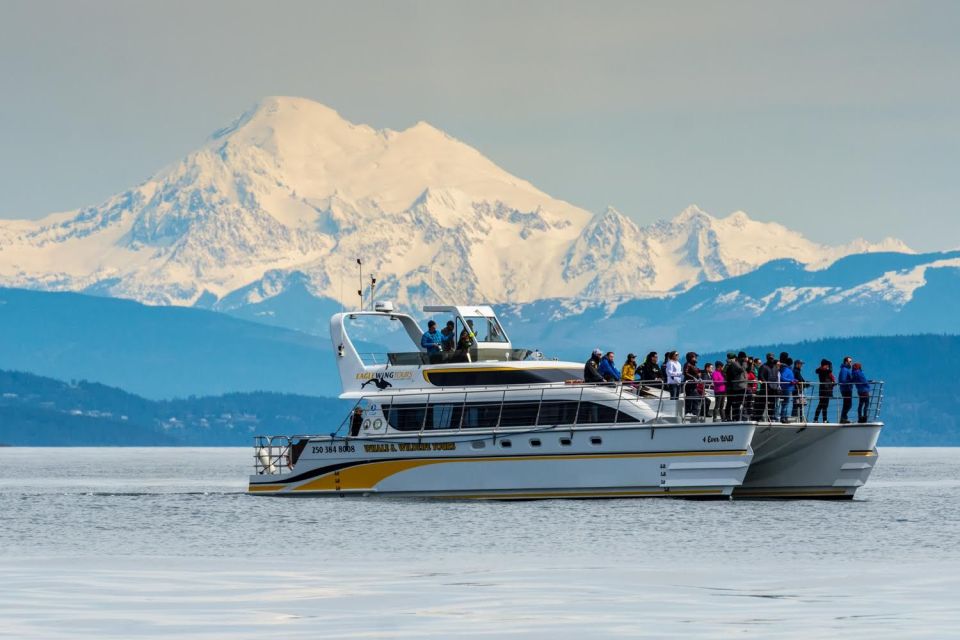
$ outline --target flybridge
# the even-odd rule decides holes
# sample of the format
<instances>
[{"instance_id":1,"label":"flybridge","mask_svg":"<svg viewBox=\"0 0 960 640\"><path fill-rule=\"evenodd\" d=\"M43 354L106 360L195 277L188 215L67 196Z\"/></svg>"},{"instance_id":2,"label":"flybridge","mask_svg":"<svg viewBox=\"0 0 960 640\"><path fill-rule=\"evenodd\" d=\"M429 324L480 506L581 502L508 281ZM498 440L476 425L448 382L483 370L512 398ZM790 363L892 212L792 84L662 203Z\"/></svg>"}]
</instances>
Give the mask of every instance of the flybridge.
<instances>
[{"instance_id":1,"label":"flybridge","mask_svg":"<svg viewBox=\"0 0 960 640\"><path fill-rule=\"evenodd\" d=\"M389 301L375 303L373 311L355 311L336 314L331 318L330 333L336 352L342 387L342 397L357 397L372 385L380 390L515 384L559 383L581 377L577 364L535 359L533 351L514 347L492 307L485 305L428 305L422 310L436 319L445 336L442 347L431 350L420 345L424 330L410 315L396 312ZM401 343L395 350L361 351L356 345L378 341L377 334L382 339L390 337ZM374 331L361 342L353 334L357 327Z\"/></svg>"}]
</instances>

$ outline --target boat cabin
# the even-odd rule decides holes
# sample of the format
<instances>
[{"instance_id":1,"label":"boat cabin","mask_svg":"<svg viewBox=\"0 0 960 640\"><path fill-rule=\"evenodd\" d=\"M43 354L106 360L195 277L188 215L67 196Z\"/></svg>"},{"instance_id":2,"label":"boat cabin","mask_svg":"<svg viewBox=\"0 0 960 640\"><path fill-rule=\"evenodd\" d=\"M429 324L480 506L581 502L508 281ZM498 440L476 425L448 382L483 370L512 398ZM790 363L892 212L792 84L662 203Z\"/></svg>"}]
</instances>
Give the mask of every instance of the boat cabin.
<instances>
[{"instance_id":1,"label":"boat cabin","mask_svg":"<svg viewBox=\"0 0 960 640\"><path fill-rule=\"evenodd\" d=\"M441 348L432 350L423 347L421 341L427 329L427 320L419 324L411 315L395 312L390 302L378 302L373 311L359 311L336 314L331 318L330 333L336 353L345 397L351 397L358 391L372 392L416 388L557 383L581 377L576 364L543 361L539 353L514 347L491 306L485 305L434 305L423 307L427 318L435 321L442 338Z\"/></svg>"}]
</instances>

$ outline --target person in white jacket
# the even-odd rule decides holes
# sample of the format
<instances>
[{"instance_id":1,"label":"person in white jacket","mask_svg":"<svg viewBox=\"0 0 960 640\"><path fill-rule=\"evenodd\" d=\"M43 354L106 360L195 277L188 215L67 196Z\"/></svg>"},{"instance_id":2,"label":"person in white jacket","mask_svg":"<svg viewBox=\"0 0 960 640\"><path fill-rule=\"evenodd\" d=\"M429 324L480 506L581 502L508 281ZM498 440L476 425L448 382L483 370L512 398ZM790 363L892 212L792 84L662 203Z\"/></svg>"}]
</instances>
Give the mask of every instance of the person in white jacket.
<instances>
[{"instance_id":1,"label":"person in white jacket","mask_svg":"<svg viewBox=\"0 0 960 640\"><path fill-rule=\"evenodd\" d=\"M667 359L665 365L666 381L668 390L669 390L671 399L678 399L680 387L682 380L682 369L679 360L679 353L676 351L670 351L667 355Z\"/></svg>"}]
</instances>

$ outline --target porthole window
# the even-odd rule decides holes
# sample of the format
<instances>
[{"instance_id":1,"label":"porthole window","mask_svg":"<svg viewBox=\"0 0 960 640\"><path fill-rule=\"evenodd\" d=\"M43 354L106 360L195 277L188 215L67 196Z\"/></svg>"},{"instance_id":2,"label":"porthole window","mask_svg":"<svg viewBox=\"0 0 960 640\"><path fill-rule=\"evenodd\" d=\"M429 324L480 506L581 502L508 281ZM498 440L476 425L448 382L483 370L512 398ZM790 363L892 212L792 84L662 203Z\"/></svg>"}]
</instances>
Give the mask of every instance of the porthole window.
<instances>
[{"instance_id":1,"label":"porthole window","mask_svg":"<svg viewBox=\"0 0 960 640\"><path fill-rule=\"evenodd\" d=\"M479 441L473 441L470 446L474 449L481 449L485 448L485 442L481 441L477 440Z\"/></svg>"},{"instance_id":2,"label":"porthole window","mask_svg":"<svg viewBox=\"0 0 960 640\"><path fill-rule=\"evenodd\" d=\"M511 448L513 443L509 440L501 440L500 443L501 448Z\"/></svg>"},{"instance_id":3,"label":"porthole window","mask_svg":"<svg viewBox=\"0 0 960 640\"><path fill-rule=\"evenodd\" d=\"M541 445L541 440L538 438L534 438L530 439L530 446L533 447L540 447Z\"/></svg>"},{"instance_id":4,"label":"porthole window","mask_svg":"<svg viewBox=\"0 0 960 640\"><path fill-rule=\"evenodd\" d=\"M602 444L602 438L598 436L594 436L590 438L590 444L594 446L598 446Z\"/></svg>"},{"instance_id":5,"label":"porthole window","mask_svg":"<svg viewBox=\"0 0 960 640\"><path fill-rule=\"evenodd\" d=\"M559 442L561 446L571 446L572 442L571 438L561 438L560 437Z\"/></svg>"}]
</instances>

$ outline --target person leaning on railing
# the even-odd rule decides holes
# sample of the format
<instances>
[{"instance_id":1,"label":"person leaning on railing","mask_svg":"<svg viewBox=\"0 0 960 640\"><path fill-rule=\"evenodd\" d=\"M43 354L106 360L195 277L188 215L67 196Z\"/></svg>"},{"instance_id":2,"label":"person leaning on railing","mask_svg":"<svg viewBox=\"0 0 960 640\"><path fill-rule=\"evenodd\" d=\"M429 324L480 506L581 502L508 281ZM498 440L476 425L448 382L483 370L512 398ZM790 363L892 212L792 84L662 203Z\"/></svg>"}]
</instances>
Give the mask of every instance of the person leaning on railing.
<instances>
[{"instance_id":1,"label":"person leaning on railing","mask_svg":"<svg viewBox=\"0 0 960 640\"><path fill-rule=\"evenodd\" d=\"M838 382L842 399L842 404L840 422L842 424L850 423L848 414L852 406L853 383L852 380L852 358L846 355L843 360L838 377Z\"/></svg>"},{"instance_id":2,"label":"person leaning on railing","mask_svg":"<svg viewBox=\"0 0 960 640\"><path fill-rule=\"evenodd\" d=\"M868 420L868 414L871 390L871 386L863 371L862 364L858 362L853 365L852 370L851 378L856 388L858 396L858 423L866 423Z\"/></svg>"},{"instance_id":3,"label":"person leaning on railing","mask_svg":"<svg viewBox=\"0 0 960 640\"><path fill-rule=\"evenodd\" d=\"M591 357L585 362L583 377L585 383L599 383L604 381L603 376L600 374L599 369L600 362L602 358L602 353L599 348L593 350Z\"/></svg>"},{"instance_id":4,"label":"person leaning on railing","mask_svg":"<svg viewBox=\"0 0 960 640\"><path fill-rule=\"evenodd\" d=\"M654 387L658 387L662 386L665 374L658 363L658 354L655 352L649 352L639 371L641 381L648 386Z\"/></svg>"}]
</instances>

